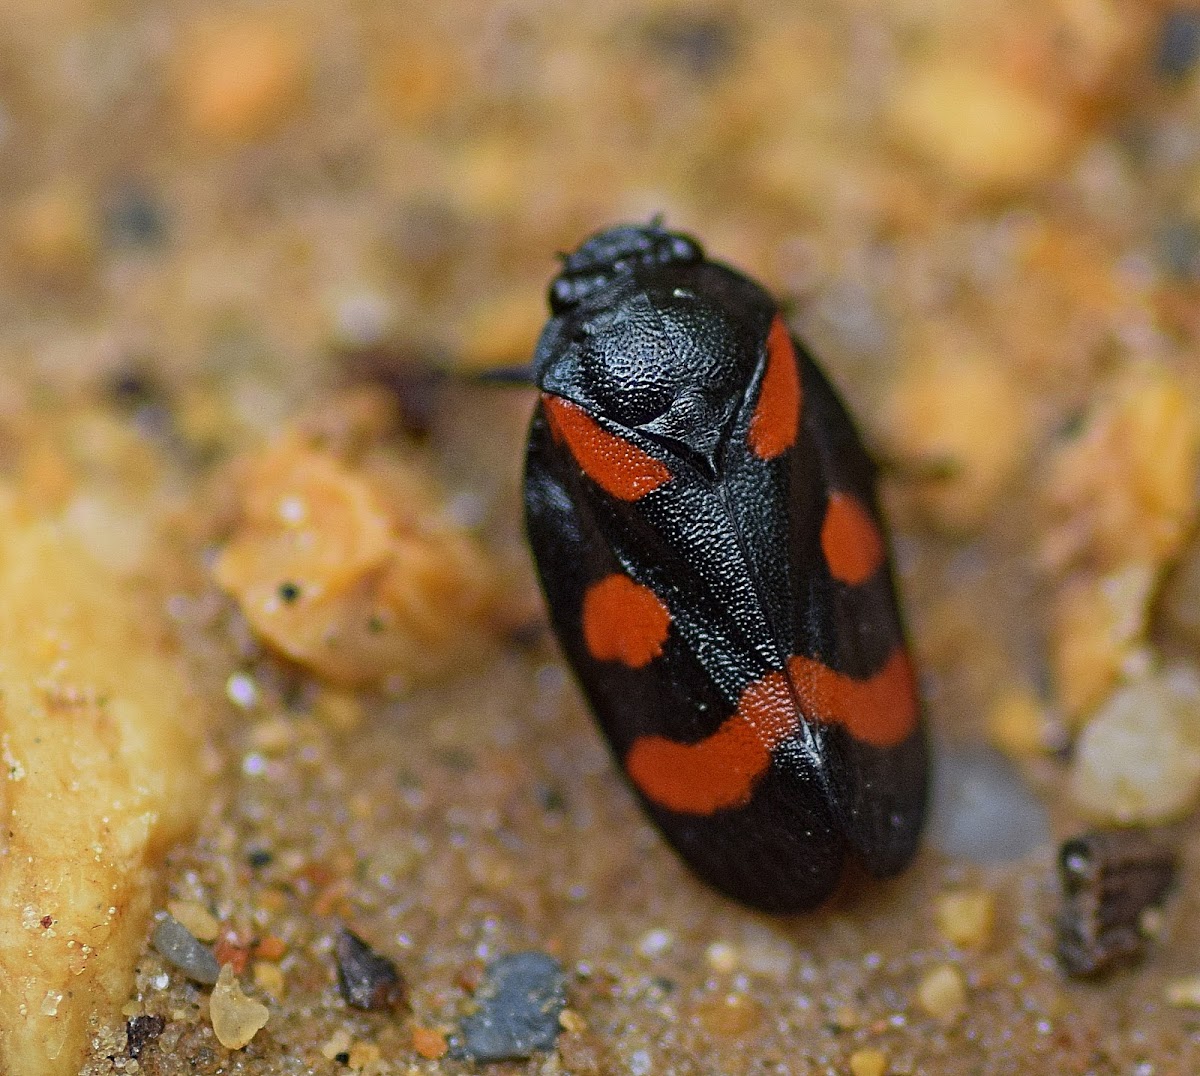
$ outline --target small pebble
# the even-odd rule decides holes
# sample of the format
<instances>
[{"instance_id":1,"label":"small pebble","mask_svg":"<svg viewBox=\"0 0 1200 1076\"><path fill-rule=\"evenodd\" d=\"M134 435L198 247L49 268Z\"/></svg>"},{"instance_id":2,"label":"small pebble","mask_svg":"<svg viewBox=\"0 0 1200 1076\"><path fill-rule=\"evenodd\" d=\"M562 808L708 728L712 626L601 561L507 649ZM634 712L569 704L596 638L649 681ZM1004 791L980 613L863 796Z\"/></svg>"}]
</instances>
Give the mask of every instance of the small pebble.
<instances>
[{"instance_id":1,"label":"small pebble","mask_svg":"<svg viewBox=\"0 0 1200 1076\"><path fill-rule=\"evenodd\" d=\"M848 1064L851 1076L885 1076L888 1068L888 1059L886 1054L881 1050L874 1048L862 1048L853 1052L848 1059Z\"/></svg>"},{"instance_id":2,"label":"small pebble","mask_svg":"<svg viewBox=\"0 0 1200 1076\"><path fill-rule=\"evenodd\" d=\"M1142 829L1096 830L1065 841L1059 851L1059 868L1064 901L1057 918L1056 952L1061 966L1072 977L1089 978L1102 975L1114 968L1135 963L1143 957L1148 939L1155 933L1155 920L1161 930L1161 908L1173 884L1178 867L1177 854Z\"/></svg>"},{"instance_id":3,"label":"small pebble","mask_svg":"<svg viewBox=\"0 0 1200 1076\"><path fill-rule=\"evenodd\" d=\"M1190 74L1200 54L1200 12L1193 10L1176 10L1166 15L1159 38L1156 59L1157 70L1166 80L1181 81Z\"/></svg>"},{"instance_id":4,"label":"small pebble","mask_svg":"<svg viewBox=\"0 0 1200 1076\"><path fill-rule=\"evenodd\" d=\"M993 932L995 917L995 897L987 890L960 890L941 894L935 905L935 916L939 931L952 944L966 948L983 948L990 940Z\"/></svg>"},{"instance_id":5,"label":"small pebble","mask_svg":"<svg viewBox=\"0 0 1200 1076\"><path fill-rule=\"evenodd\" d=\"M257 987L274 998L281 998L285 991L285 979L282 971L277 964L264 961L257 961L253 966L253 978Z\"/></svg>"},{"instance_id":6,"label":"small pebble","mask_svg":"<svg viewBox=\"0 0 1200 1076\"><path fill-rule=\"evenodd\" d=\"M1044 708L1036 697L1027 689L1013 688L1002 694L988 710L987 723L989 738L993 745L1011 757L1019 758L1042 753L1046 747L1048 736L1048 721Z\"/></svg>"},{"instance_id":7,"label":"small pebble","mask_svg":"<svg viewBox=\"0 0 1200 1076\"><path fill-rule=\"evenodd\" d=\"M1108 696L1132 654L1143 644L1150 602L1159 576L1152 563L1124 564L1119 570L1097 577L1077 577L1059 589L1053 600L1051 638L1051 671L1058 700L1067 718L1076 726Z\"/></svg>"},{"instance_id":8,"label":"small pebble","mask_svg":"<svg viewBox=\"0 0 1200 1076\"><path fill-rule=\"evenodd\" d=\"M339 1054L348 1054L352 1042L350 1034L346 1029L337 1029L320 1048L322 1054L327 1060L334 1061Z\"/></svg>"},{"instance_id":9,"label":"small pebble","mask_svg":"<svg viewBox=\"0 0 1200 1076\"><path fill-rule=\"evenodd\" d=\"M166 1019L160 1014L143 1014L134 1017L126 1022L127 1045L126 1050L127 1056L133 1060L138 1060L146 1047L160 1037L166 1026Z\"/></svg>"},{"instance_id":10,"label":"small pebble","mask_svg":"<svg viewBox=\"0 0 1200 1076\"><path fill-rule=\"evenodd\" d=\"M652 959L661 955L670 949L674 943L674 935L669 931L662 929L652 929L643 934L636 944L637 953L645 958Z\"/></svg>"},{"instance_id":11,"label":"small pebble","mask_svg":"<svg viewBox=\"0 0 1200 1076\"><path fill-rule=\"evenodd\" d=\"M413 1048L419 1056L431 1060L435 1060L445 1056L449 1049L449 1045L445 1035L439 1029L417 1026L412 1029L412 1042Z\"/></svg>"},{"instance_id":12,"label":"small pebble","mask_svg":"<svg viewBox=\"0 0 1200 1076\"><path fill-rule=\"evenodd\" d=\"M374 1011L396 1008L404 1004L407 998L406 984L392 961L374 950L364 941L348 929L342 928L338 932L335 944L339 988L348 1005L358 1009Z\"/></svg>"},{"instance_id":13,"label":"small pebble","mask_svg":"<svg viewBox=\"0 0 1200 1076\"><path fill-rule=\"evenodd\" d=\"M546 953L531 951L504 956L488 965L484 979L474 997L477 1009L463 1019L453 1051L454 1056L481 1062L525 1059L537 1052L551 1049L561 1029L558 1017L565 1006L565 975L559 962Z\"/></svg>"},{"instance_id":14,"label":"small pebble","mask_svg":"<svg viewBox=\"0 0 1200 1076\"><path fill-rule=\"evenodd\" d=\"M952 964L942 964L927 973L918 985L916 999L920 1008L936 1020L947 1025L955 1021L966 1008L967 998L966 985L962 974L958 967Z\"/></svg>"},{"instance_id":15,"label":"small pebble","mask_svg":"<svg viewBox=\"0 0 1200 1076\"><path fill-rule=\"evenodd\" d=\"M705 951L705 959L711 969L720 974L730 974L737 969L740 962L740 953L737 947L729 942L717 941L710 944Z\"/></svg>"},{"instance_id":16,"label":"small pebble","mask_svg":"<svg viewBox=\"0 0 1200 1076\"><path fill-rule=\"evenodd\" d=\"M1165 999L1168 1004L1177 1007L1200 1008L1200 975L1170 981L1166 984L1164 992Z\"/></svg>"},{"instance_id":17,"label":"small pebble","mask_svg":"<svg viewBox=\"0 0 1200 1076\"><path fill-rule=\"evenodd\" d=\"M167 905L168 911L173 918L183 926L196 938L205 942L215 941L220 931L220 925L217 919L200 903L193 901L169 901Z\"/></svg>"},{"instance_id":18,"label":"small pebble","mask_svg":"<svg viewBox=\"0 0 1200 1076\"><path fill-rule=\"evenodd\" d=\"M158 922L152 937L152 946L168 963L182 971L187 977L202 984L211 985L217 983L221 970L219 963L211 950L201 942L177 920L168 915Z\"/></svg>"},{"instance_id":19,"label":"small pebble","mask_svg":"<svg viewBox=\"0 0 1200 1076\"><path fill-rule=\"evenodd\" d=\"M1097 820L1122 824L1168 822L1190 812L1200 795L1200 678L1190 669L1180 668L1146 678L1115 693L1085 727L1079 739L1071 767L1070 786L1075 803Z\"/></svg>"},{"instance_id":20,"label":"small pebble","mask_svg":"<svg viewBox=\"0 0 1200 1076\"><path fill-rule=\"evenodd\" d=\"M161 244L165 237L166 227L161 206L149 192L137 186L121 186L107 201L104 214L106 231L114 244L135 247L152 247Z\"/></svg>"},{"instance_id":21,"label":"small pebble","mask_svg":"<svg viewBox=\"0 0 1200 1076\"><path fill-rule=\"evenodd\" d=\"M697 1007L697 1018L702 1028L710 1034L732 1037L745 1036L761 1023L762 1007L758 1002L742 993L731 993L702 1001Z\"/></svg>"},{"instance_id":22,"label":"small pebble","mask_svg":"<svg viewBox=\"0 0 1200 1076\"><path fill-rule=\"evenodd\" d=\"M279 961L287 951L287 944L283 939L273 935L266 935L254 946L254 955L256 959L270 961Z\"/></svg>"},{"instance_id":23,"label":"small pebble","mask_svg":"<svg viewBox=\"0 0 1200 1076\"><path fill-rule=\"evenodd\" d=\"M219 1042L228 1049L240 1049L249 1043L268 1021L269 1011L265 1005L245 994L231 967L225 966L221 970L210 999L210 1016L215 1034Z\"/></svg>"},{"instance_id":24,"label":"small pebble","mask_svg":"<svg viewBox=\"0 0 1200 1076\"><path fill-rule=\"evenodd\" d=\"M302 43L281 19L242 17L215 18L198 28L179 62L178 98L183 118L194 134L220 142L249 142L273 132L293 110L302 93L307 76L307 59Z\"/></svg>"},{"instance_id":25,"label":"small pebble","mask_svg":"<svg viewBox=\"0 0 1200 1076\"><path fill-rule=\"evenodd\" d=\"M380 1047L373 1043L358 1042L353 1044L349 1050L348 1067L353 1071L359 1071L379 1064L382 1054Z\"/></svg>"},{"instance_id":26,"label":"small pebble","mask_svg":"<svg viewBox=\"0 0 1200 1076\"><path fill-rule=\"evenodd\" d=\"M563 1030L575 1034L581 1034L587 1031L588 1027L586 1020L578 1013L570 1009L563 1009L559 1016L559 1023Z\"/></svg>"},{"instance_id":27,"label":"small pebble","mask_svg":"<svg viewBox=\"0 0 1200 1076\"><path fill-rule=\"evenodd\" d=\"M245 970L249 962L250 948L241 942L235 933L230 932L225 934L213 947L214 955L220 965L231 965L234 974L240 976Z\"/></svg>"},{"instance_id":28,"label":"small pebble","mask_svg":"<svg viewBox=\"0 0 1200 1076\"><path fill-rule=\"evenodd\" d=\"M947 855L982 863L1014 860L1050 843L1049 819L1045 808L1025 783L1019 771L1000 753L984 748L959 749L946 746L936 756L929 828L931 842Z\"/></svg>"}]
</instances>

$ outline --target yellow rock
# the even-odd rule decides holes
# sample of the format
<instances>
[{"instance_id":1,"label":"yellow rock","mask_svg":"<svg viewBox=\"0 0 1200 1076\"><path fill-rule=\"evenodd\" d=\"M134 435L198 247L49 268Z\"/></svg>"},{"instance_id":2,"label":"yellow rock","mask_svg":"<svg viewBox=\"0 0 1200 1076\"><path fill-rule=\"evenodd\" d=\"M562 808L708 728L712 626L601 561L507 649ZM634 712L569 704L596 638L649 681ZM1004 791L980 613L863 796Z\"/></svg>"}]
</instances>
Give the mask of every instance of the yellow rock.
<instances>
[{"instance_id":1,"label":"yellow rock","mask_svg":"<svg viewBox=\"0 0 1200 1076\"><path fill-rule=\"evenodd\" d=\"M939 896L935 905L935 916L939 931L952 944L968 948L982 948L991 940L995 919L995 898L991 892L981 890L960 890L944 893Z\"/></svg>"},{"instance_id":2,"label":"yellow rock","mask_svg":"<svg viewBox=\"0 0 1200 1076\"><path fill-rule=\"evenodd\" d=\"M954 964L944 964L931 969L922 979L918 986L916 998L920 1008L939 1022L947 1025L954 1022L965 1010L967 1001L966 985L960 970Z\"/></svg>"},{"instance_id":3,"label":"yellow rock","mask_svg":"<svg viewBox=\"0 0 1200 1076\"><path fill-rule=\"evenodd\" d=\"M240 1049L247 1045L268 1021L269 1011L265 1005L245 994L231 966L227 964L222 966L219 978L213 989L209 1002L211 1023L218 1041L228 1049Z\"/></svg>"},{"instance_id":4,"label":"yellow rock","mask_svg":"<svg viewBox=\"0 0 1200 1076\"><path fill-rule=\"evenodd\" d=\"M1041 703L1029 690L1022 688L1013 688L1000 695L989 709L987 716L987 729L992 743L1007 754L1018 757L1041 753L1046 747L1047 717Z\"/></svg>"},{"instance_id":5,"label":"yellow rock","mask_svg":"<svg viewBox=\"0 0 1200 1076\"><path fill-rule=\"evenodd\" d=\"M193 901L169 901L167 907L169 914L199 940L209 942L215 941L220 931L219 921L203 905Z\"/></svg>"},{"instance_id":6,"label":"yellow rock","mask_svg":"<svg viewBox=\"0 0 1200 1076\"><path fill-rule=\"evenodd\" d=\"M155 895L155 867L168 846L186 833L203 807L204 784L198 764L204 716L187 691L181 668L127 581L101 568L75 543L50 524L22 520L6 500L0 503L0 746L4 766L0 788L0 908L0 983L0 1070L10 1076L65 1076L79 1072L88 1040L89 1020L116 1018L127 997Z\"/></svg>"},{"instance_id":7,"label":"yellow rock","mask_svg":"<svg viewBox=\"0 0 1200 1076\"><path fill-rule=\"evenodd\" d=\"M885 1076L888 1068L888 1062L887 1055L881 1050L874 1048L862 1048L853 1052L848 1059L848 1066L852 1076Z\"/></svg>"},{"instance_id":8,"label":"yellow rock","mask_svg":"<svg viewBox=\"0 0 1200 1076\"><path fill-rule=\"evenodd\" d=\"M1156 576L1151 565L1134 563L1119 571L1097 578L1084 577L1068 582L1055 597L1050 636L1052 677L1059 704L1068 720L1076 723L1103 700L1133 657L1145 634L1150 599L1153 595Z\"/></svg>"},{"instance_id":9,"label":"yellow rock","mask_svg":"<svg viewBox=\"0 0 1200 1076\"><path fill-rule=\"evenodd\" d=\"M182 115L193 134L216 141L235 142L250 141L270 133L292 112L302 95L307 77L308 59L303 40L296 27L281 19L242 15L215 17L196 26L178 62L177 95Z\"/></svg>"},{"instance_id":10,"label":"yellow rock","mask_svg":"<svg viewBox=\"0 0 1200 1076\"><path fill-rule=\"evenodd\" d=\"M485 642L496 589L492 568L479 545L442 511L432 482L412 466L393 458L378 472L355 467L289 433L247 461L240 492L240 521L214 567L216 579L238 602L253 627L270 645L329 681L349 685L389 681L401 686L446 673Z\"/></svg>"},{"instance_id":11,"label":"yellow rock","mask_svg":"<svg viewBox=\"0 0 1200 1076\"><path fill-rule=\"evenodd\" d=\"M953 333L934 333L919 343L919 353L907 364L888 401L882 421L888 453L902 463L923 509L941 526L955 531L976 527L1017 472L1028 452L1030 432L1029 406L1025 395L997 357Z\"/></svg>"},{"instance_id":12,"label":"yellow rock","mask_svg":"<svg viewBox=\"0 0 1200 1076\"><path fill-rule=\"evenodd\" d=\"M1070 146L1070 125L1058 104L1011 81L979 59L954 56L921 58L902 71L890 98L889 125L896 142L927 160L959 186L974 193L1004 193L1017 190L1049 174Z\"/></svg>"},{"instance_id":13,"label":"yellow rock","mask_svg":"<svg viewBox=\"0 0 1200 1076\"><path fill-rule=\"evenodd\" d=\"M1051 513L1061 520L1047 537L1043 557L1053 566L1085 557L1109 570L1138 560L1158 567L1179 554L1196 515L1196 491L1200 467L1200 411L1185 381L1169 367L1148 363L1125 368L1105 389L1083 432L1060 448L1048 466L1045 493Z\"/></svg>"}]
</instances>

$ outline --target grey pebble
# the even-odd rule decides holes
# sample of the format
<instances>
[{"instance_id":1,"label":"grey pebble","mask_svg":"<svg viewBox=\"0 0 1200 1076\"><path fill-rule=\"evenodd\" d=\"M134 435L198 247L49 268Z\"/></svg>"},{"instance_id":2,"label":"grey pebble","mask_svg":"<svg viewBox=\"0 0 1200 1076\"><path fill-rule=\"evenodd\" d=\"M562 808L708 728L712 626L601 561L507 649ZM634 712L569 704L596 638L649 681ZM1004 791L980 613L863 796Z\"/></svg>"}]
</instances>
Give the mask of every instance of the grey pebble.
<instances>
[{"instance_id":1,"label":"grey pebble","mask_svg":"<svg viewBox=\"0 0 1200 1076\"><path fill-rule=\"evenodd\" d=\"M528 951L502 956L487 966L484 980L473 997L478 1009L462 1019L459 1037L452 1047L452 1056L482 1062L526 1059L536 1052L551 1049L560 1031L559 1016L565 1006L566 977L558 961L543 952Z\"/></svg>"},{"instance_id":2,"label":"grey pebble","mask_svg":"<svg viewBox=\"0 0 1200 1076\"><path fill-rule=\"evenodd\" d=\"M216 984L220 971L220 966L212 951L169 914L157 923L152 938L152 946L168 963L182 971L190 980L207 985Z\"/></svg>"},{"instance_id":3,"label":"grey pebble","mask_svg":"<svg viewBox=\"0 0 1200 1076\"><path fill-rule=\"evenodd\" d=\"M947 855L981 863L1015 860L1049 844L1051 837L1048 814L1045 807L1027 785L1019 770L1000 753L986 748L955 748L944 745L936 755L929 824L929 839L932 845Z\"/></svg>"},{"instance_id":4,"label":"grey pebble","mask_svg":"<svg viewBox=\"0 0 1200 1076\"><path fill-rule=\"evenodd\" d=\"M1168 14L1163 24L1157 48L1156 65L1158 72L1168 80L1180 82L1190 74L1200 56L1200 13L1188 10L1175 10Z\"/></svg>"}]
</instances>

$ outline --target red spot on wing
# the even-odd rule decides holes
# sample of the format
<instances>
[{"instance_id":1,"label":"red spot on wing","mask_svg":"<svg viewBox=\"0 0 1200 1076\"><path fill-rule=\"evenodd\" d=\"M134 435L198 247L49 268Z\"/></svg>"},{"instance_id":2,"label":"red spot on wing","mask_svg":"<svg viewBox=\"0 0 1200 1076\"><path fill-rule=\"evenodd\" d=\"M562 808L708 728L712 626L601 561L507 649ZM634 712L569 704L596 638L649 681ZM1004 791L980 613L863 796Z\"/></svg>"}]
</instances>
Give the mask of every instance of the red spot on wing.
<instances>
[{"instance_id":1,"label":"red spot on wing","mask_svg":"<svg viewBox=\"0 0 1200 1076\"><path fill-rule=\"evenodd\" d=\"M618 661L631 668L641 668L660 656L669 631L670 615L666 606L650 588L639 584L623 574L615 573L590 586L584 596L582 610L582 629L588 652L598 661Z\"/></svg>"},{"instance_id":2,"label":"red spot on wing","mask_svg":"<svg viewBox=\"0 0 1200 1076\"><path fill-rule=\"evenodd\" d=\"M605 430L578 405L548 393L542 395L542 401L553 436L566 444L576 462L584 474L610 495L624 501L635 501L670 480L672 474L663 463L631 443Z\"/></svg>"},{"instance_id":3,"label":"red spot on wing","mask_svg":"<svg viewBox=\"0 0 1200 1076\"><path fill-rule=\"evenodd\" d=\"M801 656L790 658L789 669L807 717L817 721L840 724L856 739L880 748L891 747L903 741L915 728L919 710L914 671L905 649L898 645L880 670L866 680L858 680L837 672L815 659Z\"/></svg>"},{"instance_id":4,"label":"red spot on wing","mask_svg":"<svg viewBox=\"0 0 1200 1076\"><path fill-rule=\"evenodd\" d=\"M771 672L745 689L733 714L709 737L687 745L654 734L637 738L625 758L625 768L636 787L656 805L679 813L705 815L746 805L769 766L774 748L798 734L799 722L796 697L807 720L842 725L854 738L879 748L891 747L901 742L915 729L918 713L915 678L906 650L899 646L875 675L862 681L838 673L814 658L792 657L788 664L791 681L781 672Z\"/></svg>"},{"instance_id":5,"label":"red spot on wing","mask_svg":"<svg viewBox=\"0 0 1200 1076\"><path fill-rule=\"evenodd\" d=\"M704 815L744 805L752 796L755 785L770 765L772 748L796 733L798 721L793 699L784 674L776 671L751 684L742 694L736 711L712 735L696 743L682 744L657 735L638 737L625 757L625 767L637 788L655 804L675 812Z\"/></svg>"},{"instance_id":6,"label":"red spot on wing","mask_svg":"<svg viewBox=\"0 0 1200 1076\"><path fill-rule=\"evenodd\" d=\"M834 578L851 585L861 585L874 575L884 560L885 550L882 534L863 504L851 495L835 491L830 495L820 535L822 549L831 574Z\"/></svg>"},{"instance_id":7,"label":"red spot on wing","mask_svg":"<svg viewBox=\"0 0 1200 1076\"><path fill-rule=\"evenodd\" d=\"M802 395L797 358L788 329L781 316L776 314L771 324L767 338L767 360L756 406L751 419L748 438L751 448L760 459L770 460L794 445L798 430Z\"/></svg>"}]
</instances>

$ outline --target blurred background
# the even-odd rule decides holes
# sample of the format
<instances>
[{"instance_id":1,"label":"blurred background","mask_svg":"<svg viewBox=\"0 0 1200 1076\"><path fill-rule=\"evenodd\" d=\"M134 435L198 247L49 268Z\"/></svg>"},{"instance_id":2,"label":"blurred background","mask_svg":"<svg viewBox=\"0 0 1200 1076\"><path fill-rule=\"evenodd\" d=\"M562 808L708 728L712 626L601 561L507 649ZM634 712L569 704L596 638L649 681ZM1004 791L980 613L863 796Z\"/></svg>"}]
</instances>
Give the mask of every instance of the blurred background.
<instances>
[{"instance_id":1,"label":"blurred background","mask_svg":"<svg viewBox=\"0 0 1200 1076\"><path fill-rule=\"evenodd\" d=\"M660 214L775 290L856 411L887 471L886 498L901 533L923 536L903 557L927 665L961 661L963 631L976 637L977 701L1016 675L1067 715L1087 712L1113 683L1168 569L1181 559L1195 504L1197 288L1200 270L1200 8L1135 0L816 0L810 3L435 3L7 2L0 14L0 409L12 442L39 407L109 393L135 403L152 388L169 399L172 426L202 462L230 457L355 373L415 365L471 370L526 362L543 320L554 255L603 225ZM1107 630L1103 662L1055 650L1056 624L1097 621L1100 582L1115 575L1127 603L1102 615L1137 629ZM516 460L526 402L493 411L495 453ZM973 594L944 630L923 612L922 583L934 594ZM1081 575L1092 595L1068 610L1064 591ZM971 564L953 556L964 539L979 539ZM980 626L981 603L1001 611Z\"/></svg>"},{"instance_id":2,"label":"blurred background","mask_svg":"<svg viewBox=\"0 0 1200 1076\"><path fill-rule=\"evenodd\" d=\"M9 0L0 14L0 141L4 252L0 283L4 356L54 380L138 353L156 366L204 377L235 366L239 385L275 364L289 386L319 375L333 348L388 338L444 364L478 366L524 358L539 327L553 254L612 221L663 215L792 300L833 363L892 363L936 332L966 330L1041 389L1076 395L1098 341L1131 306L1191 282L1200 241L1195 57L1200 16L1188 9L1117 0L901 0L783 4L608 2L585 9L542 3L157 3Z\"/></svg>"}]
</instances>

